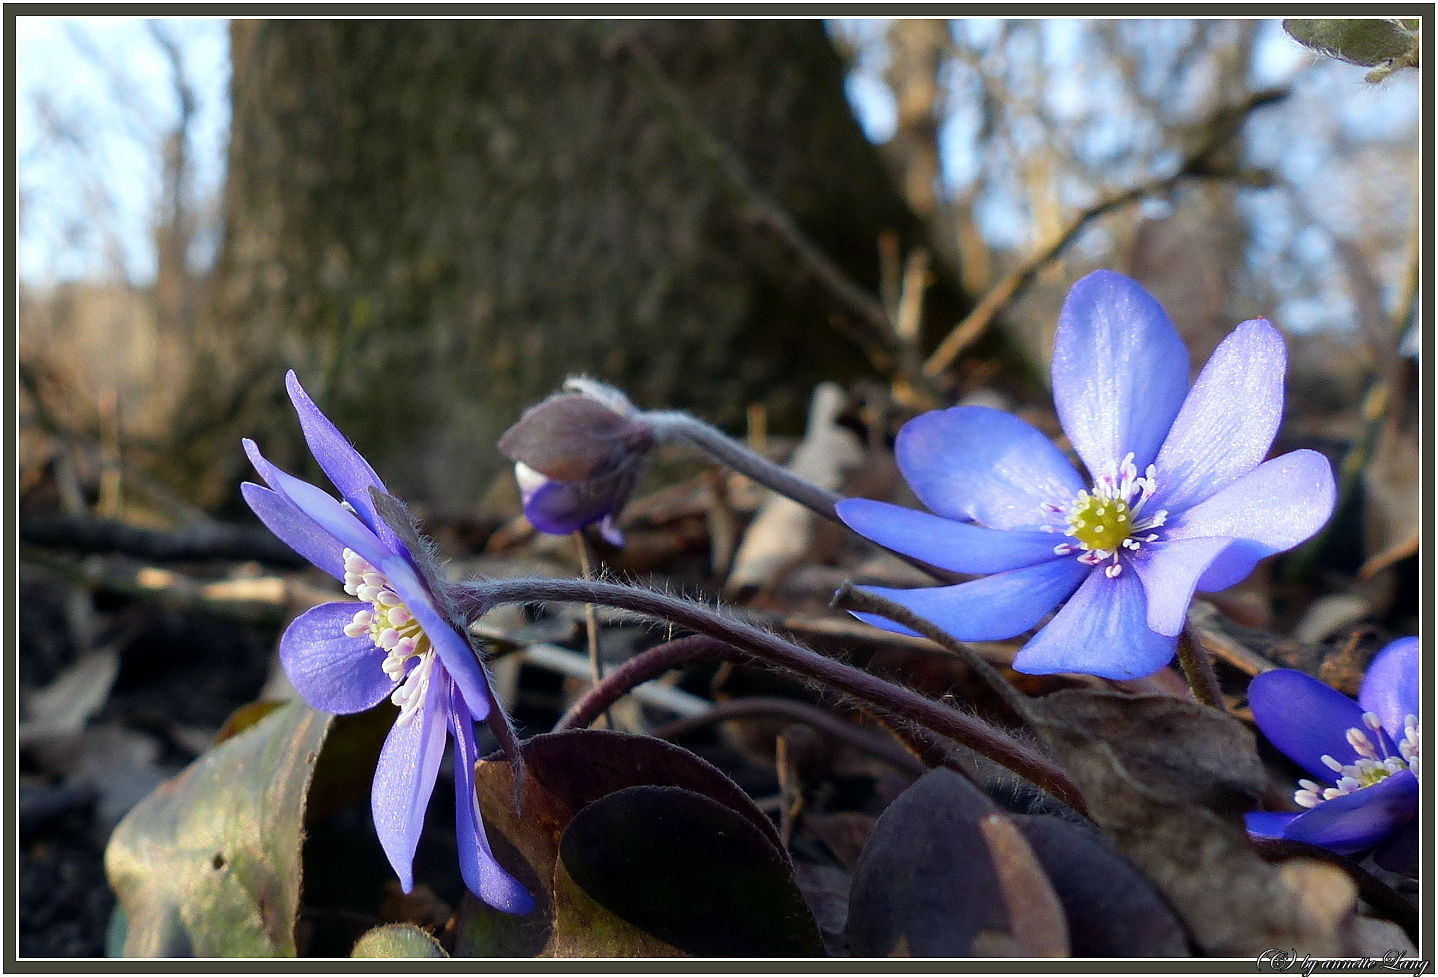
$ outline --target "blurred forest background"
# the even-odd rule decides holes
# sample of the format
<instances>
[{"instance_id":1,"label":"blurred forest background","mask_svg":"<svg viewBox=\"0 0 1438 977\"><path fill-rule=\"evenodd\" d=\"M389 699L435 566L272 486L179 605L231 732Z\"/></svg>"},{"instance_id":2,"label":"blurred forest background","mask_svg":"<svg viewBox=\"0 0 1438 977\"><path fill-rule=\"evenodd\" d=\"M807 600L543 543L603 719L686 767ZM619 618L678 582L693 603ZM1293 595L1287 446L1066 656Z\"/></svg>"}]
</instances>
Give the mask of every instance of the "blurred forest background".
<instances>
[{"instance_id":1,"label":"blurred forest background","mask_svg":"<svg viewBox=\"0 0 1438 977\"><path fill-rule=\"evenodd\" d=\"M520 511L509 465L494 443L523 410L579 371L621 386L642 408L682 407L752 440L802 433L813 386L829 379L901 413L968 400L1047 411L1047 359L1058 309L1070 284L1097 267L1130 273L1160 298L1191 347L1195 371L1238 321L1263 314L1290 336L1289 411L1279 447L1318 446L1341 470L1346 510L1332 621L1387 618L1394 629L1414 628L1417 538L1421 75L1408 70L1371 85L1360 68L1300 48L1274 20L237 21L19 18L17 59L20 424L18 454L22 538L63 547L108 519L138 530L211 533L252 520L239 501L247 435L281 466L313 477L282 387L290 367L388 482L431 522L480 541ZM97 564L48 562L30 551L32 597L63 577L52 642L21 665L22 689L48 689L75 655L125 647L151 624L136 616L94 625ZM80 784L75 753L44 752L108 701L117 663L58 719L29 703L35 785ZM156 719L170 751L219 721L198 714ZM75 807L77 795L34 794L33 825ZM94 932L77 930L35 952L94 952ZM51 915L82 916L50 879ZM216 690L218 715L255 695Z\"/></svg>"}]
</instances>

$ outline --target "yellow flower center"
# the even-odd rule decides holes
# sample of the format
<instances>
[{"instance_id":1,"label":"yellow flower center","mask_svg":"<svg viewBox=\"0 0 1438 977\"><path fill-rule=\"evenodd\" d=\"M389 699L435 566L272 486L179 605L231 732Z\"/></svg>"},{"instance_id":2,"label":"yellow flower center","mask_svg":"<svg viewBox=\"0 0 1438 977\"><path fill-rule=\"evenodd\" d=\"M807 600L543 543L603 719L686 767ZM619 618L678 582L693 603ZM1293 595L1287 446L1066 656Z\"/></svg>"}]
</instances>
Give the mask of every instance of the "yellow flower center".
<instances>
[{"instance_id":1,"label":"yellow flower center","mask_svg":"<svg viewBox=\"0 0 1438 977\"><path fill-rule=\"evenodd\" d=\"M1068 523L1074 537L1087 549L1116 552L1130 534L1132 527L1132 516L1130 507L1125 500L1082 493L1068 515Z\"/></svg>"}]
</instances>

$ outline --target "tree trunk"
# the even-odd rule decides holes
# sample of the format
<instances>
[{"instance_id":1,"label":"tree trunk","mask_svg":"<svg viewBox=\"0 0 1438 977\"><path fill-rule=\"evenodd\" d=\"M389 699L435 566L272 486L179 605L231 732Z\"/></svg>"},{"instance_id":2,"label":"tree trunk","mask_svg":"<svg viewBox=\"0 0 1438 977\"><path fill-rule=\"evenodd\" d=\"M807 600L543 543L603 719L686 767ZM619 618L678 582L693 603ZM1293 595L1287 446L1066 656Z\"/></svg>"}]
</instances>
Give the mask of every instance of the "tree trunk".
<instances>
[{"instance_id":1,"label":"tree trunk","mask_svg":"<svg viewBox=\"0 0 1438 977\"><path fill-rule=\"evenodd\" d=\"M840 303L744 213L713 168L687 150L616 43L615 32L631 32L704 127L737 157L754 185L782 206L821 251L871 294L878 294L878 235L892 228L911 246L922 234L848 110L841 60L818 21L644 21L617 25L571 21L236 21L232 29L234 107L223 240L214 299L214 362L194 416L218 419L208 433L222 441L242 425L279 459L295 465L301 456L291 422L281 423L283 369L290 366L398 493L449 508L471 505L505 463L494 442L521 411L577 371L618 383L643 407L680 406L737 429L750 402L763 400L778 428L799 426L812 382L869 371ZM956 313L956 294L941 284L930 293L930 317L946 326Z\"/></svg>"}]
</instances>

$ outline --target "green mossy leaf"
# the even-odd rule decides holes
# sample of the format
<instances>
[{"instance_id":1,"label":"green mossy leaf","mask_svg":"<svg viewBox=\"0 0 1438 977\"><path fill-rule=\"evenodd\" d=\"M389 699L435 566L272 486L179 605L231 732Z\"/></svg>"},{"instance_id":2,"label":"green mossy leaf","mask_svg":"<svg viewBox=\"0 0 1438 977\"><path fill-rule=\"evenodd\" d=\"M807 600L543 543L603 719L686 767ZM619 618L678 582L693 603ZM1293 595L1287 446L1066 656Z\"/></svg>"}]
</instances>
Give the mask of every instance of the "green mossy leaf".
<instances>
[{"instance_id":1,"label":"green mossy leaf","mask_svg":"<svg viewBox=\"0 0 1438 977\"><path fill-rule=\"evenodd\" d=\"M378 927L367 932L358 940L350 954L351 958L447 958L448 956L438 942L427 932L411 924L391 924Z\"/></svg>"},{"instance_id":2,"label":"green mossy leaf","mask_svg":"<svg viewBox=\"0 0 1438 977\"><path fill-rule=\"evenodd\" d=\"M106 852L106 871L128 924L122 952L127 956L295 956L294 925L299 895L301 830L308 785L333 716L296 701L278 708L252 726L210 750L136 806L115 829Z\"/></svg>"}]
</instances>

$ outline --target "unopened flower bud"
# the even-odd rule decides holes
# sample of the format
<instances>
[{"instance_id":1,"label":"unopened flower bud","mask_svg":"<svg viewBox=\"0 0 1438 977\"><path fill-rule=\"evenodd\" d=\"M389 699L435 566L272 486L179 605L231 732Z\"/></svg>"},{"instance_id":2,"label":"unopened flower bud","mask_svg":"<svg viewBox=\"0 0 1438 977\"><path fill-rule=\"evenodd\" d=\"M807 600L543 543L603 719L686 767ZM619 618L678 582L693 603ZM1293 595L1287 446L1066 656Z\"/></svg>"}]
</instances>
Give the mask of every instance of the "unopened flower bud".
<instances>
[{"instance_id":1,"label":"unopened flower bud","mask_svg":"<svg viewBox=\"0 0 1438 977\"><path fill-rule=\"evenodd\" d=\"M556 394L530 409L500 438L499 449L514 461L525 514L536 528L548 533L567 534L601 519L604 536L617 545L623 541L613 524L641 475L656 441L650 425L619 391L588 379L574 379L565 384L571 393Z\"/></svg>"}]
</instances>

